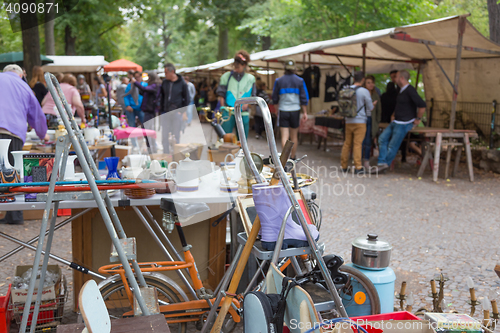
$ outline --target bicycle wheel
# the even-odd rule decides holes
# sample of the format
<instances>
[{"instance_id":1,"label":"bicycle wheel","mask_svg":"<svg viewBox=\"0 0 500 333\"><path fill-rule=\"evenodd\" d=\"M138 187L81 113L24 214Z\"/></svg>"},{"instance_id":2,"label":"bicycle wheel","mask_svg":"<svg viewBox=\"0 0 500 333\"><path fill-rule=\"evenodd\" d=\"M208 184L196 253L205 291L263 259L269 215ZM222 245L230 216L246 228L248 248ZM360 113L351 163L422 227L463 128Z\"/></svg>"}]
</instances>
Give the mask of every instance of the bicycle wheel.
<instances>
[{"instance_id":1,"label":"bicycle wheel","mask_svg":"<svg viewBox=\"0 0 500 333\"><path fill-rule=\"evenodd\" d=\"M339 271L349 275L349 282L342 288L338 290L340 297L349 317L369 314L373 315L376 314L380 314L380 301L377 290L372 282L359 270L353 267L345 265L341 265Z\"/></svg>"},{"instance_id":2,"label":"bicycle wheel","mask_svg":"<svg viewBox=\"0 0 500 333\"><path fill-rule=\"evenodd\" d=\"M125 290L125 287L121 279L101 287L100 291L111 318L121 318L124 313L134 310L131 306ZM177 303L181 302L174 290L167 284L163 281L155 277L144 274L144 276L146 283L149 287L156 287L158 296L158 299L167 303ZM169 325L171 332L184 333L187 331L187 323L180 323L178 324L173 324Z\"/></svg>"}]
</instances>

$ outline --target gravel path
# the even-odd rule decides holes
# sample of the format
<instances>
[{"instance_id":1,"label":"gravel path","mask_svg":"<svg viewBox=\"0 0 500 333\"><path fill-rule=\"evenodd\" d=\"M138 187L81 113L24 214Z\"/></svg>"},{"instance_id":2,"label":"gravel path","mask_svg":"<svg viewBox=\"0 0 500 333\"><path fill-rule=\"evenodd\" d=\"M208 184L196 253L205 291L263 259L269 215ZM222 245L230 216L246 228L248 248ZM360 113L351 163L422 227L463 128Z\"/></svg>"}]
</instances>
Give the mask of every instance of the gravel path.
<instances>
[{"instance_id":1,"label":"gravel path","mask_svg":"<svg viewBox=\"0 0 500 333\"><path fill-rule=\"evenodd\" d=\"M402 281L408 281L407 291L413 293L415 300L414 309L431 306L429 280L442 271L450 279L445 286L445 296L448 309L468 313L470 308L466 303L469 295L465 280L470 275L477 285L477 295L480 301L485 295L494 300L494 293L500 291L500 280L492 270L499 261L500 250L496 243L500 236L500 204L500 175L482 172L475 168L476 181L472 183L467 180L465 164L461 164L459 174L448 181L441 178L437 183L433 182L428 170L420 180L416 178L417 167L411 157L406 164L397 164L395 171L376 176L362 176L344 175L340 170L340 147L332 147L327 151L317 150L315 145L304 144L299 147L297 156L308 155L307 159L299 165L298 172L312 174L311 167L319 176L318 182L313 186L323 211L323 222L321 230L321 240L327 244L326 252L342 255L346 262L350 261L351 241L372 231L393 245L391 264L397 275L396 289L398 293ZM24 250L1 263L0 273L0 294L4 295L13 277L15 266L21 264L32 264L34 251ZM39 233L40 221L26 221L24 226L0 225L0 231L27 241ZM67 225L58 231L52 253L67 259L71 259L71 227ZM268 155L267 142L263 139L257 140L252 137L248 140L251 150ZM17 246L6 240L0 238L0 254L4 254ZM69 269L62 269L68 279L71 297L72 274ZM71 298L66 305L66 314L71 314ZM75 321L76 315L65 317L65 322Z\"/></svg>"}]
</instances>

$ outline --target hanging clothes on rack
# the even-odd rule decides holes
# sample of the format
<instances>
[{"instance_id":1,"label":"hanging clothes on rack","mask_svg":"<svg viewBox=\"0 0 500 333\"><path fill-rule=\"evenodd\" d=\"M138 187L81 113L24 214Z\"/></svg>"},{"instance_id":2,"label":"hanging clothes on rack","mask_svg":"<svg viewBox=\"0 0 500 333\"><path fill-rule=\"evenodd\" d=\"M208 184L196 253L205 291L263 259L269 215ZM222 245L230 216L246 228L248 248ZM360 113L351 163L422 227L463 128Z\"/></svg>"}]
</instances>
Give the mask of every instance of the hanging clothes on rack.
<instances>
[{"instance_id":1,"label":"hanging clothes on rack","mask_svg":"<svg viewBox=\"0 0 500 333\"><path fill-rule=\"evenodd\" d=\"M337 74L339 73L335 73L332 75L326 75L325 86L325 93L324 102L332 102L337 100L338 92L338 87Z\"/></svg>"},{"instance_id":2,"label":"hanging clothes on rack","mask_svg":"<svg viewBox=\"0 0 500 333\"><path fill-rule=\"evenodd\" d=\"M320 80L321 74L320 70L318 66L313 66L305 69L302 75L303 80L304 79L309 95L310 99L312 97L319 97L320 91Z\"/></svg>"}]
</instances>

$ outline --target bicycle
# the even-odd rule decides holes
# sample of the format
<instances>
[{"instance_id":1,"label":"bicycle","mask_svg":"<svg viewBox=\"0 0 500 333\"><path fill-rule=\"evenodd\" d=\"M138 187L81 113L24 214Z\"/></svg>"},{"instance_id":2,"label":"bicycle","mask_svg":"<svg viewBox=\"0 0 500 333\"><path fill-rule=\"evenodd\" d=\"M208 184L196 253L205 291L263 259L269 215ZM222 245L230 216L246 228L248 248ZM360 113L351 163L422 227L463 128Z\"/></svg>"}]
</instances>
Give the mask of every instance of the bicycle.
<instances>
[{"instance_id":1,"label":"bicycle","mask_svg":"<svg viewBox=\"0 0 500 333\"><path fill-rule=\"evenodd\" d=\"M175 215L173 219L184 253L185 261L170 261L138 263L148 286L156 287L160 304L160 312L164 314L173 332L185 333L187 329L187 322L196 322L197 329L201 329L205 316L209 312L218 292L213 293L205 288L199 277L198 269L195 260L190 251L191 247L187 242L181 225ZM133 294L126 278L122 265L111 264L100 267L98 273L111 275L112 276L98 285L112 319L134 315L132 304L134 304ZM369 306L371 314L378 314L380 310L378 295L374 286L368 278L358 270L342 264L338 270L348 276L338 284L338 289L345 306L360 306L355 299L355 295L360 291L366 294L366 300L362 305ZM198 299L189 299L183 290L171 279L159 273L187 269ZM226 321L222 332L231 332L241 319L241 300L243 295L238 295L233 301L229 313L230 317ZM314 284L304 287L316 296L325 290L318 287ZM277 266L283 271L292 264L289 258L284 258ZM256 290L262 289L263 281L253 289ZM328 293L323 295L324 301L328 301ZM322 302L321 296L318 301Z\"/></svg>"}]
</instances>

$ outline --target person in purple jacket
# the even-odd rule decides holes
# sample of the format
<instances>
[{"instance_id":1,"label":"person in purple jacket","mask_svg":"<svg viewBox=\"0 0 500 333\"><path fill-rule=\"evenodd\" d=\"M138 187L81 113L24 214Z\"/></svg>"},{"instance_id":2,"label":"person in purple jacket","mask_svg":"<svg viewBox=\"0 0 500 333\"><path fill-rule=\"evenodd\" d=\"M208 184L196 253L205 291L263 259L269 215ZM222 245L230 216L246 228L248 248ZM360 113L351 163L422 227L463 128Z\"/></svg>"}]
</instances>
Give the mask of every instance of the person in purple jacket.
<instances>
[{"instance_id":1,"label":"person in purple jacket","mask_svg":"<svg viewBox=\"0 0 500 333\"><path fill-rule=\"evenodd\" d=\"M0 98L1 102L0 113L2 120L0 124L0 139L10 139L11 141L9 148L9 163L14 166L14 159L10 152L22 150L26 138L27 128L27 124L34 128L38 138L48 141L46 118L37 99L28 84L22 79L23 75L23 69L17 65L13 64L5 67L0 75ZM6 214L4 219L0 220L0 224L24 224L22 211L11 211Z\"/></svg>"}]
</instances>

